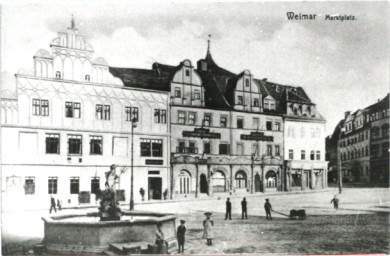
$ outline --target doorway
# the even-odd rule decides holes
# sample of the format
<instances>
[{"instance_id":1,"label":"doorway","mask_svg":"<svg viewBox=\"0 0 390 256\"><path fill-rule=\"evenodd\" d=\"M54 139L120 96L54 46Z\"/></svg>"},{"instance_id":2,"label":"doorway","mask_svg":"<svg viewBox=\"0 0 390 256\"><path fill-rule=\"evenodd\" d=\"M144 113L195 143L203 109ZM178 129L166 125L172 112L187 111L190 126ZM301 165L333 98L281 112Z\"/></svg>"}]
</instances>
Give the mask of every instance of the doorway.
<instances>
[{"instance_id":1,"label":"doorway","mask_svg":"<svg viewBox=\"0 0 390 256\"><path fill-rule=\"evenodd\" d=\"M200 177L200 193L208 193L208 184L207 179L205 174L201 174Z\"/></svg>"},{"instance_id":2,"label":"doorway","mask_svg":"<svg viewBox=\"0 0 390 256\"><path fill-rule=\"evenodd\" d=\"M149 177L148 180L148 191L149 191L148 195L148 199L151 200L161 200L162 192L162 178L158 177Z\"/></svg>"},{"instance_id":3,"label":"doorway","mask_svg":"<svg viewBox=\"0 0 390 256\"><path fill-rule=\"evenodd\" d=\"M261 175L257 174L255 176L255 192L261 192L261 181L260 176Z\"/></svg>"}]
</instances>

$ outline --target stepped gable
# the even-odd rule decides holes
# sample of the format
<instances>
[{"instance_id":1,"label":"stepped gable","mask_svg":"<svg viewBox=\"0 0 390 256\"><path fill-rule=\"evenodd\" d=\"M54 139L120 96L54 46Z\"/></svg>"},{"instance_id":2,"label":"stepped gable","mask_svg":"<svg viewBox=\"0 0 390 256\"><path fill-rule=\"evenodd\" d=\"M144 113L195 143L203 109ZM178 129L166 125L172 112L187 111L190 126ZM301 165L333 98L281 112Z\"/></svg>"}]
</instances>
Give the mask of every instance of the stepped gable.
<instances>
[{"instance_id":1,"label":"stepped gable","mask_svg":"<svg viewBox=\"0 0 390 256\"><path fill-rule=\"evenodd\" d=\"M141 69L129 68L109 67L109 70L112 75L121 79L126 87L131 87L138 88L155 90L164 91L170 91L170 81L167 77L161 76L154 70Z\"/></svg>"}]
</instances>

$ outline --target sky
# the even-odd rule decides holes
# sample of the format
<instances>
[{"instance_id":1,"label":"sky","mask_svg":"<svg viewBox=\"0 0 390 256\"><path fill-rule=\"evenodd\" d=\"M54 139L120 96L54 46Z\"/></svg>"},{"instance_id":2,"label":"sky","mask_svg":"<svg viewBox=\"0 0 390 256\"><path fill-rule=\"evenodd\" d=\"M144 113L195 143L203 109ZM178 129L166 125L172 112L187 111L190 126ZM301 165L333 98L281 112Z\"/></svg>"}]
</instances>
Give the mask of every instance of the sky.
<instances>
[{"instance_id":1,"label":"sky","mask_svg":"<svg viewBox=\"0 0 390 256\"><path fill-rule=\"evenodd\" d=\"M33 68L33 55L40 49L50 49L49 45L59 32L69 27L72 13L80 33L84 34L94 49L96 57L100 56L105 58L111 66L121 67L150 68L153 62L175 65L188 58L194 63L206 55L208 34L211 34L211 52L214 59L219 66L236 73L249 69L256 78L283 84L303 87L320 112L327 121L326 132L330 135L345 111L354 111L372 104L389 93L389 2L289 2L215 3L200 2L168 3L150 3L120 2L115 4L107 2L88 2L67 4L63 2L42 3L2 4L1 9L1 90L15 90L14 73ZM307 14L316 14L316 20L287 20L287 12ZM353 21L336 21L324 20L326 15L353 15L357 19Z\"/></svg>"}]
</instances>

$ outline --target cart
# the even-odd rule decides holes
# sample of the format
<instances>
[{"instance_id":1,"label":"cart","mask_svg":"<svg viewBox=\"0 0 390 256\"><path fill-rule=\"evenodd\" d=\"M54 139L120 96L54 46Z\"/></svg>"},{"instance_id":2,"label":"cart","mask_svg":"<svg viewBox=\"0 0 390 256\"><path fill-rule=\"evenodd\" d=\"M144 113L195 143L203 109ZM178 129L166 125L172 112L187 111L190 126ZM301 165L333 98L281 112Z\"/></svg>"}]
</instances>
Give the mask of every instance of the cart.
<instances>
[{"instance_id":1,"label":"cart","mask_svg":"<svg viewBox=\"0 0 390 256\"><path fill-rule=\"evenodd\" d=\"M292 209L294 210L290 210L290 215L285 214L274 210L271 210L271 211L276 213L287 217L292 220L304 220L306 219L306 215L305 210L302 209L298 210Z\"/></svg>"}]
</instances>

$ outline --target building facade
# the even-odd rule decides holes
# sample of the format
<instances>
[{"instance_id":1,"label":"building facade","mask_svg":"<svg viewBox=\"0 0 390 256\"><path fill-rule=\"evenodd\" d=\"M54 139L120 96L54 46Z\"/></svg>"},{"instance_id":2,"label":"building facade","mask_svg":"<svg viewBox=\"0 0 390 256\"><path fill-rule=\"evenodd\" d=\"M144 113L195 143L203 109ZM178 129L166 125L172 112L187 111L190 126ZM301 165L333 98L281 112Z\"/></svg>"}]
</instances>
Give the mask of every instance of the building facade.
<instances>
[{"instance_id":1,"label":"building facade","mask_svg":"<svg viewBox=\"0 0 390 256\"><path fill-rule=\"evenodd\" d=\"M145 200L160 200L164 198L193 198L214 196L325 188L327 173L325 158L324 130L325 122L313 103L302 88L273 83L255 78L248 69L236 74L218 66L212 58L209 45L206 56L194 65L187 59L174 66L156 63L149 69L110 67L103 58L93 58L93 49L80 34L72 21L70 28L50 43L51 52L40 49L34 57L34 72L16 74L16 98L2 98L2 142L3 203L9 205L38 201L47 206L50 195L62 200L64 205L78 204L82 193L90 194L92 203L98 190L104 187L105 174L114 163L121 177L116 186L122 200L129 203L131 169L134 173L134 198L136 202L143 200L139 191L145 190Z\"/></svg>"},{"instance_id":2,"label":"building facade","mask_svg":"<svg viewBox=\"0 0 390 256\"><path fill-rule=\"evenodd\" d=\"M62 201L64 206L79 204L79 193L86 192L91 194L90 202L94 202L94 195L100 189L104 188L105 174L113 163L117 166L117 173L121 175L116 189L123 191L121 199L128 202L130 197L131 151L133 147L134 171L134 197L136 201L142 200L139 191L141 187L146 191L145 199L161 199L165 189L169 188L170 162L169 108L169 99L168 92L138 88L126 88L121 80L112 76L107 63L103 58L93 58L93 49L78 32L73 23L66 33L60 33L50 44L51 51L39 50L34 57L34 71L28 74L16 74L16 99L2 99L2 183L3 206L14 207L21 205L28 207L32 204L48 207L50 195ZM160 112L161 119L156 121L155 112Z\"/></svg>"},{"instance_id":3,"label":"building facade","mask_svg":"<svg viewBox=\"0 0 390 256\"><path fill-rule=\"evenodd\" d=\"M334 173L332 176L337 177L337 172L341 163L343 182L381 183L388 184L389 174L389 144L388 140L389 112L389 94L386 97L376 103L365 108L357 110L353 114L349 111L345 112L344 119L340 121L334 132L331 136L327 144L327 152L333 165L329 167ZM334 145L337 145L336 156L334 153Z\"/></svg>"}]
</instances>

